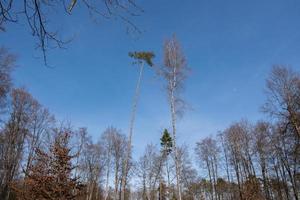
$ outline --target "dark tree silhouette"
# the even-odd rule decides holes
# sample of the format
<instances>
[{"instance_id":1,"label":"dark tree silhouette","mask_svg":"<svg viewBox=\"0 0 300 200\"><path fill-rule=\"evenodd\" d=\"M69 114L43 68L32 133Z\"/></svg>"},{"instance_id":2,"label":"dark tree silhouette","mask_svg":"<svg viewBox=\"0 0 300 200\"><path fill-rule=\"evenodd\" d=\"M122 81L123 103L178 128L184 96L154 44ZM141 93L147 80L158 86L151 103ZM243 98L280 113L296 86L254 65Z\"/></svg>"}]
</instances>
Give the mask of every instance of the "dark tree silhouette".
<instances>
[{"instance_id":1,"label":"dark tree silhouette","mask_svg":"<svg viewBox=\"0 0 300 200\"><path fill-rule=\"evenodd\" d=\"M133 29L133 31L140 33L140 31L136 25L132 21L132 17L139 15L143 10L135 4L135 0L127 0L123 1L113 0L84 0L80 1L74 0L52 0L48 1L32 0L25 0L21 1L17 0L0 0L0 31L6 31L5 26L9 23L18 23L20 19L25 19L31 33L37 40L37 47L41 49L45 63L47 64L46 55L48 48L63 48L70 40L64 39L61 37L58 30L54 30L51 26L57 22L49 24L51 11L56 12L60 10L64 10L66 14L70 14L76 7L81 5L87 8L89 13L97 18L104 19L118 19L124 22L128 28Z\"/></svg>"}]
</instances>

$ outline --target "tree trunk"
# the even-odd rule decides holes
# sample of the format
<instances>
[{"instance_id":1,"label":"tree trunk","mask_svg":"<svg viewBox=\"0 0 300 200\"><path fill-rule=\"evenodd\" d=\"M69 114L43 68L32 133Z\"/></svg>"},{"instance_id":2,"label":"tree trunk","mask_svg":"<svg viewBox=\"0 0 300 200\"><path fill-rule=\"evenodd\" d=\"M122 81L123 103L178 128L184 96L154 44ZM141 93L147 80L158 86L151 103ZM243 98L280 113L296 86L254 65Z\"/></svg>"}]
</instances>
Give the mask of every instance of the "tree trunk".
<instances>
[{"instance_id":1,"label":"tree trunk","mask_svg":"<svg viewBox=\"0 0 300 200\"><path fill-rule=\"evenodd\" d=\"M179 200L182 200L181 194L180 177L180 171L178 161L178 155L176 143L176 116L175 99L175 95L174 93L176 85L176 65L173 69L173 78L174 79L170 80L170 100L171 118L172 127L173 139L173 146L175 157L176 178L177 185L176 183L178 195Z\"/></svg>"},{"instance_id":2,"label":"tree trunk","mask_svg":"<svg viewBox=\"0 0 300 200\"><path fill-rule=\"evenodd\" d=\"M128 171L128 164L131 152L131 147L133 130L134 126L135 118L137 107L140 91L141 80L142 78L144 66L144 64L143 62L138 64L140 65L140 70L138 79L136 87L135 94L133 102L133 106L131 116L129 131L128 143L127 150L127 154L125 159L123 175L122 177L121 184L122 189L121 192L121 200L125 200L125 194L126 186L125 184Z\"/></svg>"},{"instance_id":3,"label":"tree trunk","mask_svg":"<svg viewBox=\"0 0 300 200\"><path fill-rule=\"evenodd\" d=\"M107 172L106 177L105 192L104 200L106 200L108 196L109 190L109 182L110 168L110 154L109 152L108 159Z\"/></svg>"}]
</instances>

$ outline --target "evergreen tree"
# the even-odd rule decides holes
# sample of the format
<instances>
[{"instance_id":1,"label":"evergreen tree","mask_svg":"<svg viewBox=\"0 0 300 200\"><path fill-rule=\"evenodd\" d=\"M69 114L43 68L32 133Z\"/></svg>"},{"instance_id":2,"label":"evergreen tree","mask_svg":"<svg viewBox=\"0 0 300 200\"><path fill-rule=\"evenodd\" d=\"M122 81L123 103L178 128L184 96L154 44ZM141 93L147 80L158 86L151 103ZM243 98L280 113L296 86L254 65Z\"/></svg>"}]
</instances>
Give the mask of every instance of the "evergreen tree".
<instances>
[{"instance_id":1,"label":"evergreen tree","mask_svg":"<svg viewBox=\"0 0 300 200\"><path fill-rule=\"evenodd\" d=\"M160 140L161 140L161 145L163 149L162 149L164 156L168 156L172 151L173 145L172 136L171 138L170 134L167 129L164 129L163 135L162 136Z\"/></svg>"},{"instance_id":2,"label":"evergreen tree","mask_svg":"<svg viewBox=\"0 0 300 200\"><path fill-rule=\"evenodd\" d=\"M168 168L169 168L168 157L171 153L173 149L173 140L170 134L167 129L164 129L162 137L160 138L161 144L160 142L162 149L162 162L165 162L166 166L167 177L167 193L166 197L167 195L170 200L170 176ZM163 184L162 176L163 178L163 169L161 169L161 174L160 187L160 191L162 190L166 190L165 188L166 188L165 185L161 185ZM160 194L160 198L163 199L162 197ZM162 189L161 187L163 186L164 186Z\"/></svg>"}]
</instances>

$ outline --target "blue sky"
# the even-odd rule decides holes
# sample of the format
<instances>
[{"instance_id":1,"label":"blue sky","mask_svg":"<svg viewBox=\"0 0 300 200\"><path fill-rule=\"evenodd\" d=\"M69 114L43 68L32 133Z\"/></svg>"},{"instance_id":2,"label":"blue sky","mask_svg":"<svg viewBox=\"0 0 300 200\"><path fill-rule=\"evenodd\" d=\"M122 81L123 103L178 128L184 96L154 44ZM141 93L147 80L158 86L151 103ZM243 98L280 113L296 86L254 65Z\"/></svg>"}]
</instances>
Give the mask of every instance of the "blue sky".
<instances>
[{"instance_id":1,"label":"blue sky","mask_svg":"<svg viewBox=\"0 0 300 200\"><path fill-rule=\"evenodd\" d=\"M18 25L9 25L6 33L1 33L0 44L7 47L18 56L18 67L14 73L14 80L17 86L24 86L60 120L70 120L75 127L86 127L96 140L107 126L114 125L127 135L132 98L138 74L136 67L132 66L127 52L137 50L150 50L156 53L155 63L161 63L163 41L175 33L182 46L192 71L186 83L186 89L183 94L190 107L178 124L178 138L180 143L193 144L198 140L225 128L233 122L245 118L253 122L265 116L258 110L265 100L264 89L265 79L273 64L287 64L300 71L300 0L254 0L250 1L232 0L225 1L207 0L182 1L178 0L153 0L151 1L139 1L139 5L145 9L145 13L134 19L135 24L144 32L138 37L126 34L126 27L120 22L103 20L96 24L91 20L83 7L75 7L72 16L55 13L50 19L63 35L74 39L65 50L53 50L48 54L49 64L55 68L44 67L39 51L34 49L34 42L25 23L21 21ZM170 127L170 114L162 84L151 69L147 69L144 75L133 140L135 152L139 155L147 143L159 143L160 131L166 127Z\"/></svg>"}]
</instances>

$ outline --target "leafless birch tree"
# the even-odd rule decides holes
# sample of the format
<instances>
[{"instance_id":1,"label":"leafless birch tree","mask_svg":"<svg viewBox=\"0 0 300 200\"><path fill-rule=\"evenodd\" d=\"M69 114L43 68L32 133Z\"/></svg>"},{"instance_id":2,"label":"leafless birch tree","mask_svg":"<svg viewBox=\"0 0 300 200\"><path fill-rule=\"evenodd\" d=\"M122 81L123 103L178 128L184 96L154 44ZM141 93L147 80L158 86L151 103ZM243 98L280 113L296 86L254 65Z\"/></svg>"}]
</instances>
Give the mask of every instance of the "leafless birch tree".
<instances>
[{"instance_id":1,"label":"leafless birch tree","mask_svg":"<svg viewBox=\"0 0 300 200\"><path fill-rule=\"evenodd\" d=\"M175 159L176 172L177 190L179 200L182 200L181 189L180 171L179 167L176 142L176 137L177 129L176 127L177 117L183 113L185 105L183 100L180 95L183 88L184 82L186 78L188 68L187 67L186 60L184 56L181 48L177 40L174 35L173 37L165 41L164 48L164 63L160 70L160 72L163 76L166 81L167 87L167 94L169 102L170 107L171 119L172 130L173 144Z\"/></svg>"}]
</instances>

